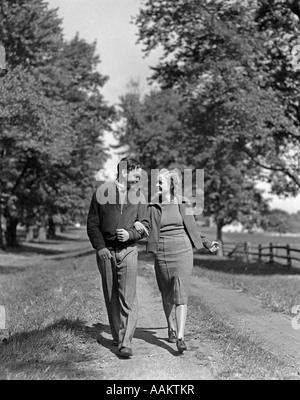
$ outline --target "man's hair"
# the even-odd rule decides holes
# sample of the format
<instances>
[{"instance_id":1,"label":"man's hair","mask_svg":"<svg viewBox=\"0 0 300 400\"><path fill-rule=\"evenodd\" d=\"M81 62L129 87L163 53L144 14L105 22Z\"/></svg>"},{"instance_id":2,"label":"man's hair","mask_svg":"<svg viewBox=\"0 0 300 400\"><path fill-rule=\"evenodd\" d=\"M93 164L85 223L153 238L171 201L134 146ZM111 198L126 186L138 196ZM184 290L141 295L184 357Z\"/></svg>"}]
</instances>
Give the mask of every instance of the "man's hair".
<instances>
[{"instance_id":1,"label":"man's hair","mask_svg":"<svg viewBox=\"0 0 300 400\"><path fill-rule=\"evenodd\" d=\"M120 174L120 168L124 168L125 165L128 173L133 170L137 168L141 168L141 165L139 161L133 158L125 157L121 159L117 166L117 175L119 178Z\"/></svg>"}]
</instances>

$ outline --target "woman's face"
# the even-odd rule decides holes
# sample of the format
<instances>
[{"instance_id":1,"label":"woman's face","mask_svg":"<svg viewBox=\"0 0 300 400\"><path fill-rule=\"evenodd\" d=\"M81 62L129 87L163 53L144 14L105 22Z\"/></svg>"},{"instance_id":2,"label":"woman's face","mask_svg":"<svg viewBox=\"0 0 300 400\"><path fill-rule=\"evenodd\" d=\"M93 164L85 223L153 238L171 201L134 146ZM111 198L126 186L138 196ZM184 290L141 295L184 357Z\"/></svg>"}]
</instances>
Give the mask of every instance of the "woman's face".
<instances>
[{"instance_id":1,"label":"woman's face","mask_svg":"<svg viewBox=\"0 0 300 400\"><path fill-rule=\"evenodd\" d=\"M170 180L168 179L164 176L158 176L157 179L156 186L158 195L165 195L170 193Z\"/></svg>"}]
</instances>

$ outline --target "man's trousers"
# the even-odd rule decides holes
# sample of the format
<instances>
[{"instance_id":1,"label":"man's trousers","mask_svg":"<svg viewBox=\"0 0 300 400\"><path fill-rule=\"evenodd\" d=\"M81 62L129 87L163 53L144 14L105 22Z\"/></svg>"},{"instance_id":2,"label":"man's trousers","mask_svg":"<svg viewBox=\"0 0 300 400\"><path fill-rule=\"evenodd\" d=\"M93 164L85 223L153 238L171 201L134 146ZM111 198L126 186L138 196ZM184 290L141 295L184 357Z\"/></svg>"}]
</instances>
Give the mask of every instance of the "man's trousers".
<instances>
[{"instance_id":1,"label":"man's trousers","mask_svg":"<svg viewBox=\"0 0 300 400\"><path fill-rule=\"evenodd\" d=\"M112 258L107 260L101 260L97 254L97 263L101 275L103 292L112 336L114 340L118 342L118 348L127 347L131 347L132 339L136 328L138 315L138 306L136 294L138 255L137 246L133 245L120 250L110 250Z\"/></svg>"}]
</instances>

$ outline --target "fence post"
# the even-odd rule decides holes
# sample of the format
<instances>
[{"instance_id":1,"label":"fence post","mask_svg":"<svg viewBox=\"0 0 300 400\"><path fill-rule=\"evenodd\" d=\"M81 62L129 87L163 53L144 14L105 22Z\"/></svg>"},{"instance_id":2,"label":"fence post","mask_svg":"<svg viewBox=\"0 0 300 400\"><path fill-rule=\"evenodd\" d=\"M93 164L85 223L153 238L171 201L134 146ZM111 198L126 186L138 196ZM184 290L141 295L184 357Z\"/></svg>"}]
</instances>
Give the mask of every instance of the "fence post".
<instances>
[{"instance_id":1,"label":"fence post","mask_svg":"<svg viewBox=\"0 0 300 400\"><path fill-rule=\"evenodd\" d=\"M248 256L247 258L248 262L251 262L252 260L252 256L251 251L252 253L252 247L251 242L247 242L247 252Z\"/></svg>"},{"instance_id":2,"label":"fence post","mask_svg":"<svg viewBox=\"0 0 300 400\"><path fill-rule=\"evenodd\" d=\"M262 259L262 246L260 243L258 246L258 259L260 263Z\"/></svg>"},{"instance_id":3,"label":"fence post","mask_svg":"<svg viewBox=\"0 0 300 400\"><path fill-rule=\"evenodd\" d=\"M220 239L219 241L219 249L216 254L219 256L225 256L224 245L224 244Z\"/></svg>"},{"instance_id":4,"label":"fence post","mask_svg":"<svg viewBox=\"0 0 300 400\"><path fill-rule=\"evenodd\" d=\"M288 243L286 247L287 251L287 266L290 267L292 266L291 259L290 249L290 245Z\"/></svg>"},{"instance_id":5,"label":"fence post","mask_svg":"<svg viewBox=\"0 0 300 400\"><path fill-rule=\"evenodd\" d=\"M219 242L220 248L221 246L222 245L222 248L223 256L226 256L226 249L225 251L226 247L226 243L223 243L223 245Z\"/></svg>"},{"instance_id":6,"label":"fence post","mask_svg":"<svg viewBox=\"0 0 300 400\"><path fill-rule=\"evenodd\" d=\"M248 247L248 243L246 241L244 244L244 251L245 257L247 264L249 261Z\"/></svg>"},{"instance_id":7,"label":"fence post","mask_svg":"<svg viewBox=\"0 0 300 400\"><path fill-rule=\"evenodd\" d=\"M269 252L270 259L269 261L271 264L274 263L273 247L273 246L272 242L271 244L270 242L270 254Z\"/></svg>"}]
</instances>

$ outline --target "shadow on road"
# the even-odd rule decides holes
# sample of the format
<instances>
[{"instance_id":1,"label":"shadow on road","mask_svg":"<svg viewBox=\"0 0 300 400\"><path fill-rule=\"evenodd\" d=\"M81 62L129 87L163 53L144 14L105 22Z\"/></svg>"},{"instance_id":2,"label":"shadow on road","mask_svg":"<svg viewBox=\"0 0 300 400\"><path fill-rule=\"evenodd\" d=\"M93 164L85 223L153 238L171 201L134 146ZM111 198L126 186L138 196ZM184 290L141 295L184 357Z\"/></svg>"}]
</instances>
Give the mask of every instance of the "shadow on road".
<instances>
[{"instance_id":1,"label":"shadow on road","mask_svg":"<svg viewBox=\"0 0 300 400\"><path fill-rule=\"evenodd\" d=\"M64 253L64 250L53 249L45 247L41 247L44 245L50 246L61 244L60 242L55 243L49 242L38 242L38 245L31 244L33 245L21 243L18 249L11 249L9 250L15 254L21 253L21 254L26 256L28 254L26 253L41 255L52 255Z\"/></svg>"},{"instance_id":2,"label":"shadow on road","mask_svg":"<svg viewBox=\"0 0 300 400\"><path fill-rule=\"evenodd\" d=\"M26 268L25 267L13 266L10 265L9 267L0 265L0 275L15 275L15 274L23 272Z\"/></svg>"},{"instance_id":3,"label":"shadow on road","mask_svg":"<svg viewBox=\"0 0 300 400\"><path fill-rule=\"evenodd\" d=\"M153 345L153 350L157 347L162 348L166 350L172 354L172 355L177 356L179 355L178 351L171 347L172 346L168 343L168 339L166 337L162 337L156 336L157 330L164 330L167 328L165 327L159 327L147 328L137 327L136 331L135 332L134 338L140 339L152 345Z\"/></svg>"},{"instance_id":4,"label":"shadow on road","mask_svg":"<svg viewBox=\"0 0 300 400\"><path fill-rule=\"evenodd\" d=\"M134 335L134 339L139 339L152 345L154 351L156 347L162 348L170 352L172 355L177 356L180 354L168 344L166 343L168 338L164 337L156 337L157 330L165 330L165 327L157 327L149 328L137 327ZM108 339L101 334L104 332L110 334L110 329L108 325L101 324L101 323L93 324L95 332L91 331L92 335L96 337L97 342L102 346L107 348L109 350L114 354L119 357L118 351L117 347L112 344L112 339Z\"/></svg>"}]
</instances>

